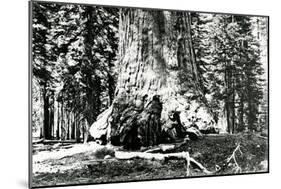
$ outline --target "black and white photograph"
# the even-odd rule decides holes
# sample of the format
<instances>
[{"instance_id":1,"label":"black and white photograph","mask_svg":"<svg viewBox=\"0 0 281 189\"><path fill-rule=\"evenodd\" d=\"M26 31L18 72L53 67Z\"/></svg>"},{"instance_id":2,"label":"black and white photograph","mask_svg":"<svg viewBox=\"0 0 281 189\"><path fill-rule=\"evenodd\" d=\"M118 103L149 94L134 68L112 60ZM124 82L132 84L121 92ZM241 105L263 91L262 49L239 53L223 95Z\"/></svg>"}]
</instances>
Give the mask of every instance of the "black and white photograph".
<instances>
[{"instance_id":1,"label":"black and white photograph","mask_svg":"<svg viewBox=\"0 0 281 189\"><path fill-rule=\"evenodd\" d=\"M29 64L30 78L30 154L30 186L34 188L38 187L61 186L156 180L265 173L269 173L269 16L249 14L241 14L146 8L40 1L30 1L29 5L30 23L30 60Z\"/></svg>"}]
</instances>

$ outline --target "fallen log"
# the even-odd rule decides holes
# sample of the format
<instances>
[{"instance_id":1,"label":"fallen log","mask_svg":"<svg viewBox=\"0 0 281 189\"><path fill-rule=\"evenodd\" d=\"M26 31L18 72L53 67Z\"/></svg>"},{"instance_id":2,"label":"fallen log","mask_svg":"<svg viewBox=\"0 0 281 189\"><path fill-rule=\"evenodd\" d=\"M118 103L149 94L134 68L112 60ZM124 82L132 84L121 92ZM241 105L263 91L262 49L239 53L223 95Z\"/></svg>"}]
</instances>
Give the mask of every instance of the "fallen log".
<instances>
[{"instance_id":1,"label":"fallen log","mask_svg":"<svg viewBox=\"0 0 281 189\"><path fill-rule=\"evenodd\" d=\"M164 144L160 144L159 146L150 148L147 148L141 152L151 153L160 152L166 152L174 150L181 147L182 146L186 144L188 144L186 143L190 140L187 138L185 139L181 142L176 143Z\"/></svg>"},{"instance_id":2,"label":"fallen log","mask_svg":"<svg viewBox=\"0 0 281 189\"><path fill-rule=\"evenodd\" d=\"M152 160L161 160L178 159L185 159L186 155L188 152L172 153L167 154L155 153L138 152L131 152L117 151L115 152L115 156L117 159L124 160L130 160L128 159L138 158Z\"/></svg>"},{"instance_id":3,"label":"fallen log","mask_svg":"<svg viewBox=\"0 0 281 189\"><path fill-rule=\"evenodd\" d=\"M222 138L226 137L231 136L230 134L226 133L220 133L218 134L203 134L203 137L206 138Z\"/></svg>"},{"instance_id":4,"label":"fallen log","mask_svg":"<svg viewBox=\"0 0 281 189\"><path fill-rule=\"evenodd\" d=\"M75 140L52 140L38 139L40 140L33 141L32 144L40 144L40 143L44 144L48 144L61 143L77 143L77 141Z\"/></svg>"},{"instance_id":5,"label":"fallen log","mask_svg":"<svg viewBox=\"0 0 281 189\"><path fill-rule=\"evenodd\" d=\"M257 137L263 139L268 140L268 137L263 136L259 135L257 135Z\"/></svg>"},{"instance_id":6,"label":"fallen log","mask_svg":"<svg viewBox=\"0 0 281 189\"><path fill-rule=\"evenodd\" d=\"M190 176L190 168L192 167L199 170L208 175L214 173L209 171L201 164L202 163L197 162L194 158L190 157L189 152L185 152L169 153L165 154L159 153L137 152L129 152L116 150L113 154L108 155L103 157L91 160L86 161L82 161L81 164L85 165L90 168L93 166L95 166L103 164L107 164L107 163L119 160L131 160L137 158L141 159L145 159L153 161L157 161L155 160L166 162L166 161L174 159L175 160L182 159L186 161L186 176ZM181 145L182 143L178 144L176 145Z\"/></svg>"},{"instance_id":7,"label":"fallen log","mask_svg":"<svg viewBox=\"0 0 281 189\"><path fill-rule=\"evenodd\" d=\"M62 143L77 143L77 141L75 140L43 140L42 143L45 144Z\"/></svg>"},{"instance_id":8,"label":"fallen log","mask_svg":"<svg viewBox=\"0 0 281 189\"><path fill-rule=\"evenodd\" d=\"M151 161L156 160L164 161L164 162L171 159L185 159L186 161L186 176L190 176L190 162L195 160L191 158L190 157L188 152L173 153L167 154L163 154L157 153L159 154L154 154L143 152L130 152L116 151L115 154L115 158L103 159L99 159L84 161L80 163L84 165L85 165L90 169L94 166L99 166L97 165L105 164L119 160L128 160L136 158L151 160ZM202 165L199 165L199 167L202 167Z\"/></svg>"},{"instance_id":9,"label":"fallen log","mask_svg":"<svg viewBox=\"0 0 281 189\"><path fill-rule=\"evenodd\" d=\"M38 144L43 142L44 140L45 139L40 139L38 140L32 141L32 144Z\"/></svg>"},{"instance_id":10,"label":"fallen log","mask_svg":"<svg viewBox=\"0 0 281 189\"><path fill-rule=\"evenodd\" d=\"M197 162L194 158L190 157L189 152L182 152L165 154L157 153L137 152L130 152L116 151L115 154L115 158L118 159L123 160L127 160L137 158L143 159L154 160L166 161L172 159L185 159L187 164L186 171L187 176L191 175L190 174L190 166L192 166L202 171L203 173L208 174L212 174L212 172L208 171L201 163Z\"/></svg>"}]
</instances>

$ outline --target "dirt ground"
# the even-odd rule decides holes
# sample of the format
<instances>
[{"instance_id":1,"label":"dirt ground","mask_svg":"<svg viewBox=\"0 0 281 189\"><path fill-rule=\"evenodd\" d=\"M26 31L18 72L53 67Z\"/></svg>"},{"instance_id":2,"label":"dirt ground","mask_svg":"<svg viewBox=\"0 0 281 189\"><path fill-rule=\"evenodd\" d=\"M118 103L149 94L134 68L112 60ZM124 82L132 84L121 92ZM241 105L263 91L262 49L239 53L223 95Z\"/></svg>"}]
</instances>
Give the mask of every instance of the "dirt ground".
<instances>
[{"instance_id":1,"label":"dirt ground","mask_svg":"<svg viewBox=\"0 0 281 189\"><path fill-rule=\"evenodd\" d=\"M102 159L107 155L111 155L113 149L93 143L87 144L60 144L48 145L38 144L33 146L33 186L44 186L68 184L117 182L143 180L174 178L181 178L186 177L186 164L185 160L156 161L139 159L125 160L115 160L117 159L108 160ZM268 172L268 146L267 139L251 134L241 134L239 135L207 136L202 139L195 141L190 141L181 147L174 150L173 152L177 152L188 151L193 158L200 163L215 175L223 175L241 173ZM193 168L190 177L205 176L200 170ZM228 162L226 162L240 143L240 147L235 154L235 159L237 163L232 159ZM95 163L84 163L90 160L102 160ZM238 164L240 169L236 169Z\"/></svg>"}]
</instances>

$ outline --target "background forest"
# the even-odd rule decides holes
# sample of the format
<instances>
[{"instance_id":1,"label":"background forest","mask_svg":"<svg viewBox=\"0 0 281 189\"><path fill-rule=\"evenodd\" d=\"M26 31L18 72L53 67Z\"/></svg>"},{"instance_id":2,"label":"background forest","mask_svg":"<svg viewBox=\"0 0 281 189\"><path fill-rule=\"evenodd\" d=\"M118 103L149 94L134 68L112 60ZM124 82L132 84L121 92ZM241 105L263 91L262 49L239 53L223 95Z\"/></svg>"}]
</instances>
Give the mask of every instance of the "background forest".
<instances>
[{"instance_id":1,"label":"background forest","mask_svg":"<svg viewBox=\"0 0 281 189\"><path fill-rule=\"evenodd\" d=\"M50 140L60 140L87 141L90 125L96 121L99 114L112 105L116 90L120 58L118 58L118 49L120 32L119 25L122 9L118 8L65 4L33 3L33 32L32 43L33 71L32 88L33 94L32 124L34 137ZM201 13L189 12L188 16L190 20L192 51L194 55L200 88L205 99L205 103L212 112L216 128L221 132L237 133L246 130L256 132L260 132L267 129L267 18L254 16ZM189 81L183 78L187 86Z\"/></svg>"},{"instance_id":2,"label":"background forest","mask_svg":"<svg viewBox=\"0 0 281 189\"><path fill-rule=\"evenodd\" d=\"M64 140L73 139L80 141L81 134L86 131L87 125L93 123L96 119L98 114L111 104L114 94L116 78L115 64L118 45L118 10L111 8L96 8L88 6L49 4L40 4L34 3L33 32L34 32L33 41L33 113L33 127L34 131L40 133L40 138L51 139L60 139Z\"/></svg>"}]
</instances>

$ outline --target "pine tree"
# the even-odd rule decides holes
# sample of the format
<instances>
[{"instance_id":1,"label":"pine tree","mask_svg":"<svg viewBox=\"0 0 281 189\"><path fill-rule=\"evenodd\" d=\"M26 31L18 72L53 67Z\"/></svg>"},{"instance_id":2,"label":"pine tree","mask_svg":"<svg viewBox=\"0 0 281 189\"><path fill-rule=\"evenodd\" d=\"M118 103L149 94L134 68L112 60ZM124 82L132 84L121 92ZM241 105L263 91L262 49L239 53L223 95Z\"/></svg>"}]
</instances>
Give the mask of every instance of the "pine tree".
<instances>
[{"instance_id":1,"label":"pine tree","mask_svg":"<svg viewBox=\"0 0 281 189\"><path fill-rule=\"evenodd\" d=\"M47 97L45 99L44 127L50 139L54 136L58 139L79 139L81 128L86 134L88 125L95 121L98 114L112 103L113 96L113 92L115 88L115 73L114 64L116 60L116 51L118 47L117 31L118 19L118 9L108 9L101 7L46 3L35 3L35 15L33 21L35 37L34 35L34 53L39 52L33 56L35 60L34 69L34 78L44 81L39 84L43 90L42 94Z\"/></svg>"},{"instance_id":2,"label":"pine tree","mask_svg":"<svg viewBox=\"0 0 281 189\"><path fill-rule=\"evenodd\" d=\"M253 35L253 27L250 17L243 16L207 14L193 13L193 38L198 66L201 71L203 77L205 88L205 93L209 98L210 103L215 113L216 117L222 117L221 113L221 109L225 109L228 132L232 132L243 131L248 126L251 128L257 128L256 124L258 113L256 106L259 106L261 94L262 84L265 81L262 79L263 69L259 60L260 56L258 44Z\"/></svg>"},{"instance_id":3,"label":"pine tree","mask_svg":"<svg viewBox=\"0 0 281 189\"><path fill-rule=\"evenodd\" d=\"M52 105L52 94L53 96L52 84L53 76L51 71L53 67L52 61L54 60L54 57L50 51L51 45L50 41L48 39L50 24L48 17L49 9L53 9L53 6L46 4L42 4L34 3L33 10L34 13L33 18L33 34L32 45L33 43L32 49L33 55L32 53L33 61L33 75L38 81L43 100L43 117L44 115L42 130L41 137L47 139L51 139L51 122L50 117L52 113L50 108Z\"/></svg>"}]
</instances>

